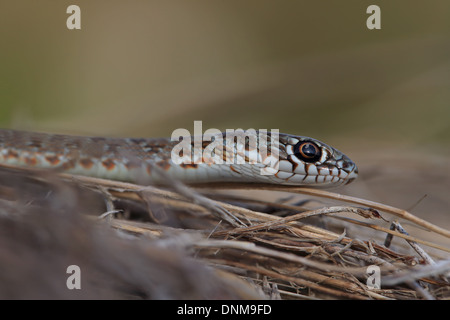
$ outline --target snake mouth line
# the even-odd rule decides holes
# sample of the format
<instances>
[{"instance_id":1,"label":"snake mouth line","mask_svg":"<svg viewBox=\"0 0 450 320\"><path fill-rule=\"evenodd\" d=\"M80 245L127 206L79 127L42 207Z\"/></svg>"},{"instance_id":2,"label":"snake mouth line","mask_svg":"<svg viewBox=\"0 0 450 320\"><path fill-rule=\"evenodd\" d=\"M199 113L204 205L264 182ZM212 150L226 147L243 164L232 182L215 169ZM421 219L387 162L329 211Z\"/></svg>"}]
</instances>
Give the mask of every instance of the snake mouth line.
<instances>
[{"instance_id":1,"label":"snake mouth line","mask_svg":"<svg viewBox=\"0 0 450 320\"><path fill-rule=\"evenodd\" d=\"M307 184L312 186L313 184L322 185L345 185L350 183L354 181L358 176L358 168L352 162L353 168L350 170L342 168L334 168L338 170L334 172L328 168L320 168L319 167L317 171L313 171L317 174L307 172L295 173L291 176L286 179L287 184L294 184L300 182L303 184Z\"/></svg>"}]
</instances>

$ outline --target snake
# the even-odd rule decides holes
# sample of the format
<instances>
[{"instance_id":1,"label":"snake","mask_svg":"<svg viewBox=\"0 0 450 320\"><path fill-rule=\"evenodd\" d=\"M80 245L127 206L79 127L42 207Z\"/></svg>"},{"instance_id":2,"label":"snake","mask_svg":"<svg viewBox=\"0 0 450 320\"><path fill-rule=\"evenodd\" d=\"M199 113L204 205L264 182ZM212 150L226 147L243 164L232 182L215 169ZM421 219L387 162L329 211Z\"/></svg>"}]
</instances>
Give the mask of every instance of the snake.
<instances>
[{"instance_id":1,"label":"snake","mask_svg":"<svg viewBox=\"0 0 450 320\"><path fill-rule=\"evenodd\" d=\"M316 187L329 187L347 184L355 180L358 175L358 168L352 160L340 151L318 140L309 137L280 133L276 134L277 142L257 138L256 161L244 161L249 159L252 151L248 142L256 134L260 132L256 130L252 133L245 131L245 139L223 139L222 143L225 151L221 153L216 147L212 154L224 160L225 155L234 157L234 161L202 161L180 162L173 159L173 149L180 145L182 139L162 138L128 138L76 136L4 129L0 129L0 164L21 168L51 169L70 174L130 182L160 183L168 176L187 184L206 183L258 183ZM190 155L200 152L200 160L211 141L202 141ZM186 145L195 146L196 137L188 137ZM277 154L276 160L268 164L267 157ZM262 170L270 169L268 174L261 174ZM271 151L264 155L262 149ZM186 152L182 152L179 156L187 156Z\"/></svg>"}]
</instances>

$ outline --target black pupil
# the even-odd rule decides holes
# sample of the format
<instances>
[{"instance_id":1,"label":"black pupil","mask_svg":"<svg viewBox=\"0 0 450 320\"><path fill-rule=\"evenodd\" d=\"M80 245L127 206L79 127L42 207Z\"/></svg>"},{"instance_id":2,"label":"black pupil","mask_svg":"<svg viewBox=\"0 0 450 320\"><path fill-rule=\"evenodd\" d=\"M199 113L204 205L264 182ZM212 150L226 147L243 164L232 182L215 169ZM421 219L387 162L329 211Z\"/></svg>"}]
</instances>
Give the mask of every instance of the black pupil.
<instances>
[{"instance_id":1,"label":"black pupil","mask_svg":"<svg viewBox=\"0 0 450 320\"><path fill-rule=\"evenodd\" d=\"M310 142L306 142L302 141L304 142L300 142L295 145L294 150L295 155L300 159L306 162L312 163L315 162L319 161L321 157L321 150L314 143Z\"/></svg>"},{"instance_id":2,"label":"black pupil","mask_svg":"<svg viewBox=\"0 0 450 320\"><path fill-rule=\"evenodd\" d=\"M302 148L302 152L306 157L310 158L314 158L316 155L317 151L316 147L309 143L305 144L304 144Z\"/></svg>"}]
</instances>

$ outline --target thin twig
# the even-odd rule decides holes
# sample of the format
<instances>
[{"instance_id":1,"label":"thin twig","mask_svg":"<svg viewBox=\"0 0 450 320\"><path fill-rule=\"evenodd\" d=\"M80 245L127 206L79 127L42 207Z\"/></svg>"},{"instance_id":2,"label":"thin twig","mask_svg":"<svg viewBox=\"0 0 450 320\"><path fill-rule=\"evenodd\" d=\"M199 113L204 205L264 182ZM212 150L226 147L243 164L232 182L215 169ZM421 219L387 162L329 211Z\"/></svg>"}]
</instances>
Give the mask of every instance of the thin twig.
<instances>
[{"instance_id":1,"label":"thin twig","mask_svg":"<svg viewBox=\"0 0 450 320\"><path fill-rule=\"evenodd\" d=\"M416 241L408 240L406 240L417 253L422 257L426 264L435 264L435 261L418 245ZM398 221L393 221L392 224L396 230L403 234L408 235L409 235L406 231L401 225Z\"/></svg>"},{"instance_id":2,"label":"thin twig","mask_svg":"<svg viewBox=\"0 0 450 320\"><path fill-rule=\"evenodd\" d=\"M420 218L402 209L376 202L368 200L322 190L304 187L296 187L279 185L259 184L241 184L228 183L224 184L212 184L208 185L208 188L230 189L251 189L266 190L287 192L305 194L315 196L323 197L356 204L372 208L389 213L412 222L429 230L444 236L450 239L450 230L445 229ZM206 187L206 185L195 185L195 187Z\"/></svg>"}]
</instances>

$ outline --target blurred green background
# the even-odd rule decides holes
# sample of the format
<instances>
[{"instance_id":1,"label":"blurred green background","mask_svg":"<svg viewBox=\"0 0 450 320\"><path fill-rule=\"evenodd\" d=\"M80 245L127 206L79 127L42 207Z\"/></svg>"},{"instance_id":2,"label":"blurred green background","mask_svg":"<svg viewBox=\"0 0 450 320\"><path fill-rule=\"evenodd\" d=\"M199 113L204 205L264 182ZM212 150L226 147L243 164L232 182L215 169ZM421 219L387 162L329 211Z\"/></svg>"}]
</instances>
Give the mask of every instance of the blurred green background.
<instances>
[{"instance_id":1,"label":"blurred green background","mask_svg":"<svg viewBox=\"0 0 450 320\"><path fill-rule=\"evenodd\" d=\"M427 198L413 209L420 213L448 214L450 175L450 1L413 1L409 0L381 1L348 0L344 1L247 0L243 1L195 0L165 1L106 1L2 0L0 4L0 122L1 127L79 134L119 136L169 136L173 130L180 127L193 130L193 120L203 120L203 128L278 128L282 132L311 136L337 147L354 159L360 167L361 178L348 192L407 208L427 193ZM75 3L81 7L81 30L68 30L66 7ZM366 8L373 3L381 7L381 30L368 30Z\"/></svg>"}]
</instances>

